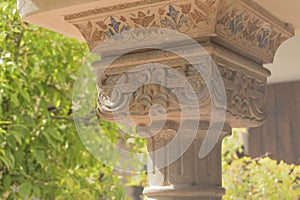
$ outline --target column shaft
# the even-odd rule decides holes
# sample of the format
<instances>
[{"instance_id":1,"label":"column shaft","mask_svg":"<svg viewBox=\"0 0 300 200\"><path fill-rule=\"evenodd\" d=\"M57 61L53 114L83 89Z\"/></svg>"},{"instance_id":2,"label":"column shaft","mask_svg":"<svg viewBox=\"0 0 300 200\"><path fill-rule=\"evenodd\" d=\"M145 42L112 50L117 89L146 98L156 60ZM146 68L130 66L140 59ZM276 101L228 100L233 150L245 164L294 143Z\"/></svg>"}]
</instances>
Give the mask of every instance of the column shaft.
<instances>
[{"instance_id":1,"label":"column shaft","mask_svg":"<svg viewBox=\"0 0 300 200\"><path fill-rule=\"evenodd\" d=\"M147 195L148 199L155 200L191 200L222 199L222 197L225 193L225 189L222 186L221 146L223 138L230 133L230 127L227 131L226 129L213 149L205 158L201 159L199 157L199 152L207 131L203 130L198 130L198 132L192 143L179 159L167 166L161 169L157 169L157 156L163 157L163 161L167 162L172 153L172 149L166 148L161 155L153 154L149 157L150 161L148 164L148 172L149 188L144 189L144 194ZM175 137L176 131L172 130L164 130L147 140L147 147L149 152L157 151L158 149L162 148L170 142ZM178 143L178 148L182 148L182 143Z\"/></svg>"}]
</instances>

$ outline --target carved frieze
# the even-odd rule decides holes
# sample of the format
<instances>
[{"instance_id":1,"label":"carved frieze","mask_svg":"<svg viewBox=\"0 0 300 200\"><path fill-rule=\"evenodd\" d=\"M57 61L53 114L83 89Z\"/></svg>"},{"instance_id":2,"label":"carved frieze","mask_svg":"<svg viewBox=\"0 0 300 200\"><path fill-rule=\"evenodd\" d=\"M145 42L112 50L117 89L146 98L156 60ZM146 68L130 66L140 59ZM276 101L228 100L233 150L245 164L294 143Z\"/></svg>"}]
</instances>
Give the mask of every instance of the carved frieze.
<instances>
[{"instance_id":1,"label":"carved frieze","mask_svg":"<svg viewBox=\"0 0 300 200\"><path fill-rule=\"evenodd\" d=\"M284 23L274 17L265 10L253 2L244 0L192 0L182 1L174 0L170 1L149 0L145 1L138 1L134 3L121 4L116 6L105 8L101 8L65 16L65 19L74 25L82 34L88 43L91 50L101 43L109 38L114 37L127 31L142 28L146 29L151 27L175 30L201 42L212 41L228 48L259 63L269 63L273 61L274 54L280 45L286 40L294 35L294 33L290 25ZM140 39L139 34L152 34L146 31L139 31L136 33L132 31L129 39L138 42ZM118 48L118 45L111 47L111 51Z\"/></svg>"},{"instance_id":2,"label":"carved frieze","mask_svg":"<svg viewBox=\"0 0 300 200\"><path fill-rule=\"evenodd\" d=\"M78 29L83 35L88 42L90 49L94 49L100 42L129 30L140 28L156 27L157 28L165 28L178 31L186 34L192 37L198 37L196 31L202 29L202 33L206 29L206 33L214 31L213 30L214 19L216 14L217 0L208 0L204 1L198 0L193 1L190 0L186 1L175 1L171 2L158 1L163 3L152 5L153 1L138 1L135 6L131 5L137 9L135 10L125 11L120 14L120 11L116 14L99 17L96 19L89 19L82 21L81 20L77 22L74 16L84 16L88 13L74 15L65 17L66 20L70 20ZM141 8L136 6L142 4L146 4L147 2L151 5ZM113 10L120 7L129 7L125 4L110 9ZM89 13L100 13L99 9L98 11L89 11Z\"/></svg>"},{"instance_id":3,"label":"carved frieze","mask_svg":"<svg viewBox=\"0 0 300 200\"><path fill-rule=\"evenodd\" d=\"M217 16L216 32L218 36L217 40L221 40L222 43L225 43L237 51L246 49L254 55L258 56L261 54L265 55L265 62L272 60L279 46L289 38L293 36L293 31L289 25L285 24L269 14L268 12L252 2L253 6L249 7L251 1L235 0L228 1L222 0L221 6L219 8Z\"/></svg>"}]
</instances>

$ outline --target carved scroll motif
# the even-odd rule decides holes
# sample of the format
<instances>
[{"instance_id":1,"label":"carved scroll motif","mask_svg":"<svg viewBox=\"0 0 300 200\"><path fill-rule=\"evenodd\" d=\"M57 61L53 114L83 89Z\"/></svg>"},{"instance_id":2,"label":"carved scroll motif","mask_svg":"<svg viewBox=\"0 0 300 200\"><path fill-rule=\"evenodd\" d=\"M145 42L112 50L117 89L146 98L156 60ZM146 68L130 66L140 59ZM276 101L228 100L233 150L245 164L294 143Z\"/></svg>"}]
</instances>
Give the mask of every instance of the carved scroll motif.
<instances>
[{"instance_id":1,"label":"carved scroll motif","mask_svg":"<svg viewBox=\"0 0 300 200\"><path fill-rule=\"evenodd\" d=\"M159 73L149 69L143 71L144 77L140 76L141 72L134 72L127 74L125 80L129 82L118 83L117 94L113 95L111 93L114 87L123 73L115 74L117 73L109 74L99 81L98 85L100 93L99 96L99 113L103 116L109 117L114 109L121 115L128 107L132 117L137 116L145 116L149 114L150 107L155 104L160 104L166 109L167 113L180 113L180 106L188 105L190 96L189 93L190 91L180 77L176 76L171 70L160 71ZM244 70L242 72L234 67L218 64L218 68L224 81L227 98L227 111L231 116L255 122L263 122L266 117L266 91L266 79L251 75ZM200 74L191 65L187 64L178 67L174 67L186 80L193 88L192 89L196 94L199 105L202 115L209 114L209 108L211 105L211 96L206 84ZM153 78L159 79L165 82L166 87L155 84L146 84ZM143 86L136 90L134 86L137 81L143 81ZM218 87L212 87L216 88L210 92L218 92ZM180 95L181 102L178 101L178 95Z\"/></svg>"}]
</instances>

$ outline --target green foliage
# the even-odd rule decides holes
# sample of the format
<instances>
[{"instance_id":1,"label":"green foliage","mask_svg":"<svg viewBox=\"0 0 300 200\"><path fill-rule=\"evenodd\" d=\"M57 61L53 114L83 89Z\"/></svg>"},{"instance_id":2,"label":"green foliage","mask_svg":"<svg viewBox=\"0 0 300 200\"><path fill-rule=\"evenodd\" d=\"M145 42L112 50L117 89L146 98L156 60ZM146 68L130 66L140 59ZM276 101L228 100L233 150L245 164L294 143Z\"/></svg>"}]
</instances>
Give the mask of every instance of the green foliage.
<instances>
[{"instance_id":1,"label":"green foliage","mask_svg":"<svg viewBox=\"0 0 300 200\"><path fill-rule=\"evenodd\" d=\"M86 45L58 34L22 22L17 11L15 0L1 0L0 5L1 20L0 25L0 150L0 199L31 199L35 198L48 199L125 199L124 188L121 181L122 177L115 173L113 169L104 166L87 152L77 136L72 117L72 90L77 72L84 60L84 56L88 51ZM116 127L104 122L103 131L108 133L117 131Z\"/></svg>"},{"instance_id":2,"label":"green foliage","mask_svg":"<svg viewBox=\"0 0 300 200\"><path fill-rule=\"evenodd\" d=\"M226 138L224 142L223 149L223 185L228 190L224 199L269 199L275 200L282 199L299 199L300 195L300 166L290 165L283 162L279 163L269 158L261 158L253 159L246 157L239 158L243 151L241 147L242 144L238 137L242 134L246 134L246 130L235 130L232 137Z\"/></svg>"},{"instance_id":3,"label":"green foliage","mask_svg":"<svg viewBox=\"0 0 300 200\"><path fill-rule=\"evenodd\" d=\"M275 199L273 200L282 199L298 199L300 195L300 166L288 165L283 162L277 163L277 161L272 160L269 158L265 158L254 160L248 157L245 157L241 159L235 160L229 165L224 165L224 177L224 184L227 189L227 193L225 199Z\"/></svg>"}]
</instances>

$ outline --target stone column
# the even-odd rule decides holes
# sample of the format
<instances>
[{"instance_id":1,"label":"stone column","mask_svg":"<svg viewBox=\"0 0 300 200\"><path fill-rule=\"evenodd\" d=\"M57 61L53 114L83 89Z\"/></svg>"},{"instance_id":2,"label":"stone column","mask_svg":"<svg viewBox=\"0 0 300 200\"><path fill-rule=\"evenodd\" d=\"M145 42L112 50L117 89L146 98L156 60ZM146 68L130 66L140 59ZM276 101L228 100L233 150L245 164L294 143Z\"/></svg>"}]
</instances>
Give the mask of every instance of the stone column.
<instances>
[{"instance_id":1,"label":"stone column","mask_svg":"<svg viewBox=\"0 0 300 200\"><path fill-rule=\"evenodd\" d=\"M269 71L262 67L264 63L271 63L278 47L287 39L293 36L293 31L290 26L282 22L253 2L248 0L190 0L186 1L170 0L147 0L129 3L125 2L115 6L94 9L65 16L65 20L77 27L86 40L91 50L102 55L102 63L97 63L98 69L109 58L125 48L143 48L138 39L140 35L148 36L153 33L148 31L150 27L165 28L177 31L194 39L203 46L215 64L225 87L226 95L226 117L222 133L212 151L204 158L199 158L199 152L210 125L211 107L216 99L212 98L207 85L202 76L193 68L196 64L202 68L208 68L211 73L207 80L213 81L215 72L212 70L210 62L199 63L199 61L192 63L171 53L154 49L161 46L174 47L189 45L183 41L169 40L157 43L153 37L153 49L146 49L130 52L111 64L99 81L99 115L107 121L118 122L126 121L129 112L132 119L132 124L141 127L141 132L147 132L147 127L161 121L159 114L150 119L149 115L151 107L158 104L162 106L166 115L163 128L147 139L147 143L149 154L149 186L144 192L149 199L164 200L221 199L226 192L222 185L221 152L222 139L231 132L231 128L260 126L266 118L266 84ZM150 68L133 70L137 65L153 63L153 62L167 65L179 73L191 84L197 95L195 109L201 108L199 113L189 115L184 119L192 122L198 115L202 119L198 121L197 133L191 144L182 156L161 169L157 168L167 162L174 149L169 149L158 155L151 156L151 152L158 150L173 140L180 125L181 102L174 95L174 91L180 90L188 99L187 90L173 72L166 69L156 72ZM145 30L132 37L130 45L125 47L121 45L124 38L114 37L127 30L133 30L140 27ZM112 98L111 93L120 78L126 72L130 78L121 81L117 95ZM196 50L187 46L180 49L190 58L197 56ZM106 44L99 49L98 45L109 38L115 38L115 45ZM184 139L178 141L178 149L189 136L189 129L187 125ZM165 87L145 80L155 80L159 83L166 82ZM145 81L142 87L131 89L140 81ZM112 113L112 105L116 106L118 113ZM127 103L129 111L122 107Z\"/></svg>"},{"instance_id":2,"label":"stone column","mask_svg":"<svg viewBox=\"0 0 300 200\"><path fill-rule=\"evenodd\" d=\"M221 199L226 192L222 185L221 148L223 138L231 133L231 127L244 127L260 125L266 117L265 108L265 96L266 78L270 73L259 65L215 44L211 44L205 48L216 65L224 84L226 95L226 116L221 135L210 153L204 158L199 158L199 153L210 126L211 110L213 101L209 90L203 78L193 66L200 65L204 68L211 68L210 62L203 58L203 63L189 63L184 59L167 52L158 50L124 55L111 65L111 69L106 71L98 86L101 90L99 112L101 118L109 121L126 122L128 116L124 100L128 103L130 117L137 126L138 134L152 136L147 138L147 145L149 153L148 171L149 187L144 190L144 194L151 199L163 200L184 199L190 200L195 199ZM160 154L151 154L151 152L164 148L167 144L173 141L182 122L180 113L186 105L190 110L200 108L198 113L190 111L185 117L182 139L177 142L176 148L180 149L189 137L193 137L191 127L194 127L196 115L200 115L200 121L197 122L196 133L190 145L178 159L169 162L171 155L176 149L167 148ZM189 99L187 88L180 84L181 80L171 69L175 69L180 74L191 84L197 95L196 105L188 105L179 102L180 98ZM105 104L105 100L111 99L110 94L114 87L120 88L121 94L114 98L115 105L119 110L112 114L110 104ZM136 68L137 63L150 63L155 60L162 64L168 63L170 67L157 71L155 67ZM184 48L185 54L193 58L195 51L190 48ZM163 112L151 113L151 109L157 105L161 105ZM142 80L146 81L136 90L134 86ZM128 73L125 79L119 79L124 73ZM148 132L150 126L154 127L154 132ZM176 91L181 91L179 98L175 95ZM208 79L214 80L212 72ZM150 83L155 79L159 84ZM133 57L136 63L131 65ZM164 82L169 83L164 86L160 85ZM96 67L101 68L100 61ZM216 85L215 91L219 90ZM157 126L159 131L155 132Z\"/></svg>"},{"instance_id":3,"label":"stone column","mask_svg":"<svg viewBox=\"0 0 300 200\"><path fill-rule=\"evenodd\" d=\"M202 127L199 127L197 134L192 143L187 150L181 157L171 164L159 170L156 169L156 158L153 156L149 158L152 161L148 163L149 188L144 189L144 194L148 196L148 199L163 200L179 200L184 199L188 200L221 199L225 193L225 189L222 186L221 148L223 138L231 132L231 128L228 126L224 127L223 133L219 139L219 140L211 152L204 158L200 159L199 156L200 148L207 133L208 123L202 122ZM148 151L152 151L163 147L175 137L176 131L171 129L166 129L147 140ZM168 155L172 153L172 149L167 149L164 155L164 159L168 159ZM182 145L179 143L177 148L181 148Z\"/></svg>"}]
</instances>

